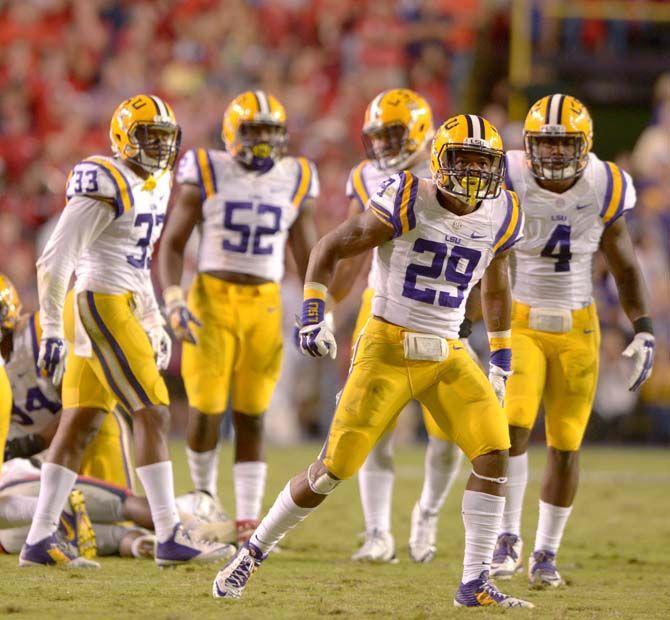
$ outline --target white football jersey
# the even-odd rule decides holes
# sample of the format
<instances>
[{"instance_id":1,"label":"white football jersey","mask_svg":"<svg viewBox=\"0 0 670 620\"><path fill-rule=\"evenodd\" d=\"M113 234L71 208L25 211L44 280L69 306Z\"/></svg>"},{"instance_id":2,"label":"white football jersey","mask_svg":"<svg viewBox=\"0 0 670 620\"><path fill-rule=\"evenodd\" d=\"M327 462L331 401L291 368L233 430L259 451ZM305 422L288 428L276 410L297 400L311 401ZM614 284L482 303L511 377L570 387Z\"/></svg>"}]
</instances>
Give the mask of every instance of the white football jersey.
<instances>
[{"instance_id":1,"label":"white football jersey","mask_svg":"<svg viewBox=\"0 0 670 620\"><path fill-rule=\"evenodd\" d=\"M383 171L376 167L372 161L366 159L361 161L358 165L351 169L346 184L346 196L350 199L356 199L360 207L361 211L364 211L370 197L377 190L381 183L395 173L391 171ZM431 178L429 163L427 160L422 160L408 170L420 178ZM374 255L368 278L368 288L373 288L375 279L374 266ZM372 253L376 253L376 248Z\"/></svg>"},{"instance_id":2,"label":"white football jersey","mask_svg":"<svg viewBox=\"0 0 670 620\"><path fill-rule=\"evenodd\" d=\"M315 165L304 158L284 157L265 173L247 170L225 151L197 149L188 151L180 162L177 174L177 182L199 186L202 194L202 220L199 226L201 237L198 254L198 272L229 271L253 275L269 281L280 281L284 274L285 248L289 231L306 199L318 197L319 183Z\"/></svg>"},{"instance_id":3,"label":"white football jersey","mask_svg":"<svg viewBox=\"0 0 670 620\"><path fill-rule=\"evenodd\" d=\"M38 376L36 366L39 350L40 331L37 313L34 313L13 332L13 349L9 360L6 364L6 370L11 385L13 401L12 416L8 437L10 439L42 431L60 414L61 408L60 396L51 379Z\"/></svg>"},{"instance_id":4,"label":"white football jersey","mask_svg":"<svg viewBox=\"0 0 670 620\"><path fill-rule=\"evenodd\" d=\"M127 291L140 293L146 289L154 246L160 235L164 222L172 184L172 172L162 171L146 180L135 174L122 160L110 157L94 156L79 163L74 167L68 178L66 194L68 200L75 196L85 196L112 204L115 211L115 219L101 234L92 245L83 252L76 265L77 291L88 290L102 293L119 294Z\"/></svg>"},{"instance_id":5,"label":"white football jersey","mask_svg":"<svg viewBox=\"0 0 670 620\"><path fill-rule=\"evenodd\" d=\"M600 161L594 154L590 154L588 163L580 179L567 191L559 194L541 188L531 173L523 151L508 151L507 156L506 186L517 193L526 218L523 239L514 248L512 264L513 298L531 306L577 309L592 304L592 263L605 229L636 204L636 193L631 177L614 163Z\"/></svg>"},{"instance_id":6,"label":"white football jersey","mask_svg":"<svg viewBox=\"0 0 670 620\"><path fill-rule=\"evenodd\" d=\"M456 339L465 313L465 302L472 288L482 277L487 267L496 255L512 247L522 235L523 217L516 195L504 189L497 198L483 200L474 212L459 216L442 207L437 200L435 184L429 179L421 179L408 172L402 172L386 180L369 201L368 208L383 222L394 229L393 239L379 246L374 260L376 272L372 313L390 322L416 331L435 334L450 339Z\"/></svg>"}]
</instances>

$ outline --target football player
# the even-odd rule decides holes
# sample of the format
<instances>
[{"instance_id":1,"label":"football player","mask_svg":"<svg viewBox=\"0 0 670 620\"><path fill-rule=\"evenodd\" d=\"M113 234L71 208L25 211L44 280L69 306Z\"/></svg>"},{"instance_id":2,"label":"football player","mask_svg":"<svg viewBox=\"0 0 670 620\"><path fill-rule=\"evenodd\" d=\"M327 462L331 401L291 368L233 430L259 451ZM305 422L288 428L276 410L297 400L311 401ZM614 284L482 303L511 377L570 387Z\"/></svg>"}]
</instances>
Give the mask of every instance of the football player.
<instances>
[{"instance_id":1,"label":"football player","mask_svg":"<svg viewBox=\"0 0 670 620\"><path fill-rule=\"evenodd\" d=\"M20 312L20 301L15 288L4 274L0 274L0 339L4 339L5 331L12 329ZM0 355L0 467L2 466L6 440L9 429L11 417L12 397L11 386L6 372L4 355Z\"/></svg>"},{"instance_id":2,"label":"football player","mask_svg":"<svg viewBox=\"0 0 670 620\"><path fill-rule=\"evenodd\" d=\"M591 152L593 136L591 118L586 107L574 97L558 94L542 98L531 107L524 124L525 150L507 152L507 187L517 193L527 218L523 240L514 248L512 296L514 300L512 326L513 374L508 383L506 407L511 439L506 506L491 573L498 578L509 578L522 569L521 512L528 474L527 445L541 402L545 413L547 460L539 505L539 520L533 549L529 559L528 574L531 583L558 586L564 583L556 567L556 556L577 490L579 450L591 411L598 377L600 334L598 317L592 295L592 264L597 251L602 249L618 288L622 307L632 324L635 337L623 354L635 362L628 389L636 391L651 374L655 345L645 286L623 215L635 205L636 193L630 176L614 163L602 161Z\"/></svg>"},{"instance_id":3,"label":"football player","mask_svg":"<svg viewBox=\"0 0 670 620\"><path fill-rule=\"evenodd\" d=\"M73 566L96 564L82 558L55 552L58 542L53 535L62 507L75 481L87 443L117 401L133 416L138 476L146 492L157 534L156 564L167 565L191 561L207 561L225 556L229 550L194 541L181 525L175 504L172 467L166 439L169 425L168 392L160 372L169 362L170 339L163 327L150 276L151 254L162 228L172 182L172 171L179 147L180 129L169 106L156 96L139 95L122 102L112 116L110 131L113 157L93 156L77 164L67 180L67 204L37 264L41 333L37 366L58 384L62 381L63 413L43 467L36 513L20 556L20 566L58 563ZM66 342L63 324L63 306L70 278L76 269L74 334Z\"/></svg>"},{"instance_id":4,"label":"football player","mask_svg":"<svg viewBox=\"0 0 670 620\"><path fill-rule=\"evenodd\" d=\"M349 217L356 217L365 209L371 194L386 178L405 169L420 178L429 178L430 142L434 134L432 114L429 104L420 95L409 89L400 88L383 91L372 100L366 110L362 134L367 157L350 171L345 193L350 200ZM435 553L438 515L461 464L462 452L443 432L423 406L422 411L428 439L425 461L425 478L420 500L415 503L412 513L409 551L411 559L417 562L431 562ZM359 489L365 522L365 539L363 545L351 558L356 561L395 562L395 544L391 529L391 508L394 479L393 454L393 427L381 436L358 473ZM338 302L347 294L367 255L362 255L339 263L336 276L330 286L330 295ZM368 286L363 294L353 337L355 343L370 316L375 274L371 268L368 277Z\"/></svg>"},{"instance_id":5,"label":"football player","mask_svg":"<svg viewBox=\"0 0 670 620\"><path fill-rule=\"evenodd\" d=\"M304 354L316 357L336 356L336 342L324 319L325 297L337 260L375 248L372 314L354 350L350 373L339 400L327 441L318 459L287 484L249 541L216 576L213 586L214 597L240 598L249 578L284 534L308 516L340 482L355 474L382 433L412 397L426 405L439 427L460 446L472 463L473 471L467 484L462 507L466 541L463 576L453 603L457 606L533 607L530 603L501 593L489 579L489 568L504 507L504 486L509 435L501 403L504 397L505 381L511 370L510 300L507 255L521 233L523 217L515 194L501 189L504 172L504 155L498 131L482 117L461 114L448 120L437 132L431 146L431 179L421 179L405 170L384 181L368 202L367 209L322 238L311 254L304 294L300 345ZM481 278L485 318L492 352L488 380L458 338L468 293Z\"/></svg>"},{"instance_id":6,"label":"football player","mask_svg":"<svg viewBox=\"0 0 670 620\"><path fill-rule=\"evenodd\" d=\"M160 277L169 320L176 337L183 341L182 374L190 407L187 434L187 456L194 487L216 498L219 428L230 401L235 431L235 459L233 470L239 540L245 542L258 523L265 486L267 466L264 459L262 435L264 413L268 407L279 376L282 354L280 282L284 274L285 246L290 245L300 276L304 277L315 234L312 211L319 189L316 167L305 158L287 156L286 112L278 99L262 91L246 91L235 98L224 112L222 134L225 151L198 148L187 152L180 163L177 176L180 187L177 203L169 218L159 254ZM197 273L186 300L180 286L185 245L196 225L201 233Z\"/></svg>"}]
</instances>

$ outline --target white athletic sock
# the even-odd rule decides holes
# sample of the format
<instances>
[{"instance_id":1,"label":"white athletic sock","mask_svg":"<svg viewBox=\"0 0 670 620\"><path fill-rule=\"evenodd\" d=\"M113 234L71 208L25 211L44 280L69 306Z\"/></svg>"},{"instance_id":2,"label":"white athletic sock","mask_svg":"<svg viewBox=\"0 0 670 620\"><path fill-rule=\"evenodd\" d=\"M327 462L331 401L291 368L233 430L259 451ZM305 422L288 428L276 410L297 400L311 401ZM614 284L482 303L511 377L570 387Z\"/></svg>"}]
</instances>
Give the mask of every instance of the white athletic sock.
<instances>
[{"instance_id":1,"label":"white athletic sock","mask_svg":"<svg viewBox=\"0 0 670 620\"><path fill-rule=\"evenodd\" d=\"M528 480L528 453L509 457L508 462L507 476L508 480L506 490L506 501L501 528L501 533L509 533L520 537L520 530L524 496Z\"/></svg>"},{"instance_id":2,"label":"white athletic sock","mask_svg":"<svg viewBox=\"0 0 670 620\"><path fill-rule=\"evenodd\" d=\"M425 463L424 482L419 502L421 510L432 514L437 514L445 502L461 466L463 454L456 444L452 442L429 437L425 457Z\"/></svg>"},{"instance_id":3,"label":"white athletic sock","mask_svg":"<svg viewBox=\"0 0 670 620\"><path fill-rule=\"evenodd\" d=\"M366 531L379 530L383 532L389 532L391 528L391 509L394 475L394 471L367 470L361 469L358 474L359 489L364 516Z\"/></svg>"},{"instance_id":4,"label":"white athletic sock","mask_svg":"<svg viewBox=\"0 0 670 620\"><path fill-rule=\"evenodd\" d=\"M77 477L76 472L57 464L47 462L42 465L40 476L40 490L31 526L26 540L27 544L35 544L50 535L57 529L60 516Z\"/></svg>"},{"instance_id":5,"label":"white athletic sock","mask_svg":"<svg viewBox=\"0 0 670 620\"><path fill-rule=\"evenodd\" d=\"M219 497L217 492L219 451L217 446L215 449L204 452L197 452L191 449L187 445L186 450L188 464L191 476L195 489L205 491L213 497Z\"/></svg>"},{"instance_id":6,"label":"white athletic sock","mask_svg":"<svg viewBox=\"0 0 670 620\"><path fill-rule=\"evenodd\" d=\"M462 514L465 531L465 547L462 582L466 583L478 578L483 571L489 571L494 550L498 535L506 498L475 491L465 490L462 505Z\"/></svg>"},{"instance_id":7,"label":"white athletic sock","mask_svg":"<svg viewBox=\"0 0 670 620\"><path fill-rule=\"evenodd\" d=\"M38 498L30 496L4 496L0 498L0 529L12 528L30 524L33 518L36 509Z\"/></svg>"},{"instance_id":8,"label":"white athletic sock","mask_svg":"<svg viewBox=\"0 0 670 620\"><path fill-rule=\"evenodd\" d=\"M245 520L256 520L260 517L265 487L267 472L267 463L260 461L250 461L248 462L238 462L233 465L233 476L235 492L236 506L236 518L238 521Z\"/></svg>"},{"instance_id":9,"label":"white athletic sock","mask_svg":"<svg viewBox=\"0 0 670 620\"><path fill-rule=\"evenodd\" d=\"M264 555L270 552L288 531L304 520L315 508L304 508L297 505L290 494L290 480L280 494L251 537L249 542L261 550Z\"/></svg>"},{"instance_id":10,"label":"white athletic sock","mask_svg":"<svg viewBox=\"0 0 670 620\"><path fill-rule=\"evenodd\" d=\"M144 488L149 505L156 535L158 542L163 542L170 537L175 526L180 520L177 512L174 493L173 470L171 461L163 461L135 468L137 474Z\"/></svg>"},{"instance_id":11,"label":"white athletic sock","mask_svg":"<svg viewBox=\"0 0 670 620\"><path fill-rule=\"evenodd\" d=\"M539 500L539 517L534 549L536 551L547 551L556 554L558 551L566 524L572 510L572 506L566 507L560 507Z\"/></svg>"}]
</instances>

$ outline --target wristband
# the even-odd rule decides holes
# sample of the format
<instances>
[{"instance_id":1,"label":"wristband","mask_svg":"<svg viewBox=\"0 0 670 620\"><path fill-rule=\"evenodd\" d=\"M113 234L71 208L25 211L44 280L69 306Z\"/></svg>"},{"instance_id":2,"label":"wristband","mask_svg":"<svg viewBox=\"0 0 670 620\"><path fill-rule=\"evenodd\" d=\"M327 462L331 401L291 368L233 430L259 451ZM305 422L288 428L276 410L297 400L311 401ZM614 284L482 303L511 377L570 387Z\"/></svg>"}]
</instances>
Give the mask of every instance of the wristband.
<instances>
[{"instance_id":1,"label":"wristband","mask_svg":"<svg viewBox=\"0 0 670 620\"><path fill-rule=\"evenodd\" d=\"M505 371L511 371L511 360L512 356L511 343L511 330L494 332L488 332L490 352L490 364L498 367Z\"/></svg>"},{"instance_id":2,"label":"wristband","mask_svg":"<svg viewBox=\"0 0 670 620\"><path fill-rule=\"evenodd\" d=\"M304 286L302 313L301 321L303 326L317 324L324 320L327 291L327 287L322 284L314 282L307 282Z\"/></svg>"},{"instance_id":3,"label":"wristband","mask_svg":"<svg viewBox=\"0 0 670 620\"><path fill-rule=\"evenodd\" d=\"M163 294L163 299L166 307L169 312L175 307L179 305L183 305L185 303L184 296L183 292L180 286L176 285L171 285L164 289Z\"/></svg>"},{"instance_id":4,"label":"wristband","mask_svg":"<svg viewBox=\"0 0 670 620\"><path fill-rule=\"evenodd\" d=\"M644 333L648 333L653 335L653 327L652 320L649 316L644 316L637 319L633 322L633 327L635 335L636 334L644 332Z\"/></svg>"}]
</instances>

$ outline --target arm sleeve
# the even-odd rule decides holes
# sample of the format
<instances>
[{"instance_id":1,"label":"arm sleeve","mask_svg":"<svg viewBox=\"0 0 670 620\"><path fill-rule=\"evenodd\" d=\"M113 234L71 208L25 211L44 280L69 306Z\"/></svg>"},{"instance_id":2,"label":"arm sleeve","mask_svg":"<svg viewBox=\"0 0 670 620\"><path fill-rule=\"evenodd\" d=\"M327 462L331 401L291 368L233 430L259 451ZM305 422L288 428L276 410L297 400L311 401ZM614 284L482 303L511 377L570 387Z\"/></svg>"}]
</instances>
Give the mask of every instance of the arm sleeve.
<instances>
[{"instance_id":1,"label":"arm sleeve","mask_svg":"<svg viewBox=\"0 0 670 620\"><path fill-rule=\"evenodd\" d=\"M393 228L395 238L412 230L416 225L414 210L418 189L419 179L408 171L404 171L390 177L381 183L378 189L371 197L366 207L380 220Z\"/></svg>"},{"instance_id":2,"label":"arm sleeve","mask_svg":"<svg viewBox=\"0 0 670 620\"><path fill-rule=\"evenodd\" d=\"M62 317L64 301L72 274L81 255L100 235L114 219L115 213L109 205L88 197L74 196L68 202L36 265L40 308L40 321L44 337L54 337L63 338L63 321Z\"/></svg>"}]
</instances>

